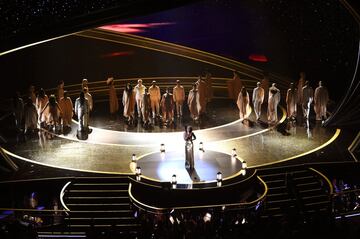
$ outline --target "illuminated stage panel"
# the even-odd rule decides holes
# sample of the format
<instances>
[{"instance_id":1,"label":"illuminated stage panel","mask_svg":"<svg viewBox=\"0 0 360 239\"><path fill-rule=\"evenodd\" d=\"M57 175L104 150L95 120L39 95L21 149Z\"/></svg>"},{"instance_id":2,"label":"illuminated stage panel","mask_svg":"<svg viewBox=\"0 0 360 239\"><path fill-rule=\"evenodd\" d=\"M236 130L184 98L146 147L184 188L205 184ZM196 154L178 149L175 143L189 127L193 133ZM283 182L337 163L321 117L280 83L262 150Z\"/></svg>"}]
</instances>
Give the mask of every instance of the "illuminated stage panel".
<instances>
[{"instance_id":1,"label":"illuminated stage panel","mask_svg":"<svg viewBox=\"0 0 360 239\"><path fill-rule=\"evenodd\" d=\"M240 160L232 159L230 155L208 150L203 153L194 145L195 169L194 171L187 170L185 167L185 154L184 150L180 150L167 152L162 156L160 152L151 153L141 158L136 164L141 167L142 175L153 180L164 181L171 181L172 174L175 174L177 178L177 182L181 184L190 184L194 182L203 182L214 181L218 172L222 173L223 178L226 178L236 174L241 170L241 164ZM179 148L184 145L178 145Z\"/></svg>"}]
</instances>

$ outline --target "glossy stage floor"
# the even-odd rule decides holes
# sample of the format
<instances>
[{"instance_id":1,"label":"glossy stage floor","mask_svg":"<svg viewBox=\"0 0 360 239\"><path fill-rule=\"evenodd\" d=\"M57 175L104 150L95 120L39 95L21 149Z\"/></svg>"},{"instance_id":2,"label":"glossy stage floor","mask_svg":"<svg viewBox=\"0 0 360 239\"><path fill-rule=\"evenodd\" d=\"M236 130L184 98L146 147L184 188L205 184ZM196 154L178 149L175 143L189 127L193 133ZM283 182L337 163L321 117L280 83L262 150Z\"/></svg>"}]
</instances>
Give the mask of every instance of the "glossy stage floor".
<instances>
[{"instance_id":1,"label":"glossy stage floor","mask_svg":"<svg viewBox=\"0 0 360 239\"><path fill-rule=\"evenodd\" d=\"M214 180L218 171L224 171L224 178L236 174L239 168L237 162L233 168L229 155L232 149L236 148L239 159L246 160L248 167L258 167L292 160L296 163L302 156L321 151L321 149L334 142L340 133L340 129L326 129L312 120L310 128L306 128L299 118L296 124L286 123L284 108L279 108L279 126L269 128L266 123L266 105L263 105L262 122L255 122L253 111L249 122L241 123L238 119L238 110L234 102L227 98L226 84L233 70L240 72L243 82L250 92L263 75L263 71L230 59L182 46L141 37L95 29L91 29L61 38L37 47L24 49L18 57L31 56L43 50L47 55L50 48L55 50L57 46L72 55L57 64L67 64L68 60L73 58L81 61L82 54L73 49L75 45L86 50L95 65L103 64L104 59L99 56L99 43L110 49L136 53L131 55L131 61L122 61L121 74L132 75L134 78L123 78L114 80L120 97L126 82L135 82L138 76L133 75L137 72L154 76L154 71L163 75L156 77L141 76L147 86L155 78L163 91L165 86L173 86L176 79L181 79L187 93L196 77L192 72L208 68L213 74L214 100L209 103L206 117L199 123L191 122L187 111L182 119L176 119L174 127L161 127L154 122L154 127L145 129L139 124L132 126L125 125L120 113L116 119L109 119L108 112L96 109L107 109L108 89L104 80L90 82L90 90L95 100L94 113L91 117L92 132L85 141L76 137L77 123L73 121L72 130L66 134L56 134L42 130L32 135L24 135L9 129L6 119L0 121L1 146L9 156L28 162L56 168L108 174L130 174L135 172L131 164L132 154L136 154L144 173L157 180L170 180L168 176L179 169L178 175L184 175L180 180L204 181ZM192 125L196 133L195 150L200 142L204 142L205 158L196 161L197 178L184 172L182 156L184 148L182 133L185 125ZM270 82L276 82L283 94L290 82L274 74L269 74ZM66 84L65 88L73 99L78 96L80 87L78 83ZM167 155L165 162L161 157L153 158L148 155L155 155L159 152L160 144L165 144ZM40 68L49 63L45 58ZM45 80L41 83L45 85L49 83ZM174 155L173 161L167 157ZM46 90L54 92L55 88ZM6 109L1 108L5 113Z\"/></svg>"}]
</instances>

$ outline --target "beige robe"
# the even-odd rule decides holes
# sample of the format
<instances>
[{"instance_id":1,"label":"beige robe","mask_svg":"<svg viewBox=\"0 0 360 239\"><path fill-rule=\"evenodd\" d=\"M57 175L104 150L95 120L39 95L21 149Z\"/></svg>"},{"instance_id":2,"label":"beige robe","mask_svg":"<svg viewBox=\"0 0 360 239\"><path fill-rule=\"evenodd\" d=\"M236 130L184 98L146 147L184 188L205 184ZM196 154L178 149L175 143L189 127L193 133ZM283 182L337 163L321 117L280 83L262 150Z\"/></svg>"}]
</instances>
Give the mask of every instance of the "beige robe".
<instances>
[{"instance_id":1,"label":"beige robe","mask_svg":"<svg viewBox=\"0 0 360 239\"><path fill-rule=\"evenodd\" d=\"M176 111L178 116L182 116L182 111L183 103L185 100L185 92L183 86L179 85L181 86L175 86L173 89L173 96L176 107Z\"/></svg>"},{"instance_id":2,"label":"beige robe","mask_svg":"<svg viewBox=\"0 0 360 239\"><path fill-rule=\"evenodd\" d=\"M59 106L62 112L62 124L65 126L70 126L71 124L72 119L73 115L73 106L72 101L70 97L62 97L59 102Z\"/></svg>"},{"instance_id":3,"label":"beige robe","mask_svg":"<svg viewBox=\"0 0 360 239\"><path fill-rule=\"evenodd\" d=\"M240 92L243 85L241 80L239 76L234 76L232 80L228 81L227 84L229 98L234 100L237 101L238 95Z\"/></svg>"},{"instance_id":4,"label":"beige robe","mask_svg":"<svg viewBox=\"0 0 360 239\"><path fill-rule=\"evenodd\" d=\"M126 117L134 117L135 101L135 94L132 90L131 93L130 93L125 90L124 89L122 101L124 108L123 115Z\"/></svg>"},{"instance_id":5,"label":"beige robe","mask_svg":"<svg viewBox=\"0 0 360 239\"><path fill-rule=\"evenodd\" d=\"M206 111L206 106L207 102L206 97L206 85L205 81L201 80L199 80L195 83L197 84L198 96L198 106L200 106L198 110L199 114L205 113Z\"/></svg>"},{"instance_id":6,"label":"beige robe","mask_svg":"<svg viewBox=\"0 0 360 239\"><path fill-rule=\"evenodd\" d=\"M118 99L116 92L115 86L114 85L110 85L109 88L109 99L110 113L113 114L117 112L119 108Z\"/></svg>"},{"instance_id":7,"label":"beige robe","mask_svg":"<svg viewBox=\"0 0 360 239\"><path fill-rule=\"evenodd\" d=\"M89 111L90 113L93 109L93 102L92 95L88 92L86 93L84 94L86 95L84 95L87 100L88 100L89 107Z\"/></svg>"},{"instance_id":8,"label":"beige robe","mask_svg":"<svg viewBox=\"0 0 360 239\"><path fill-rule=\"evenodd\" d=\"M276 123L278 120L277 111L277 107L280 101L281 95L280 97L280 92L276 87L277 91L275 94L273 94L269 91L274 87L270 87L269 90L268 106L268 110L267 115L268 113L268 119L269 123Z\"/></svg>"},{"instance_id":9,"label":"beige robe","mask_svg":"<svg viewBox=\"0 0 360 239\"><path fill-rule=\"evenodd\" d=\"M159 114L159 110L161 97L160 89L159 87L155 85L156 86L150 86L148 91L150 98L150 102L151 110L153 114L153 118L154 116Z\"/></svg>"},{"instance_id":10,"label":"beige robe","mask_svg":"<svg viewBox=\"0 0 360 239\"><path fill-rule=\"evenodd\" d=\"M246 119L248 118L251 112L251 109L249 104L250 100L249 99L249 95L247 91L245 96L240 92L238 95L237 104L239 111L239 116L241 120Z\"/></svg>"},{"instance_id":11,"label":"beige robe","mask_svg":"<svg viewBox=\"0 0 360 239\"><path fill-rule=\"evenodd\" d=\"M198 101L197 103L198 95L197 97L198 93L197 90L193 90L192 88L189 93L187 102L189 109L191 117L191 118L195 120L198 119L199 115L198 108Z\"/></svg>"},{"instance_id":12,"label":"beige robe","mask_svg":"<svg viewBox=\"0 0 360 239\"><path fill-rule=\"evenodd\" d=\"M302 78L300 78L298 82L297 91L297 101L299 105L300 103L300 106L303 102L303 92L302 90L304 86L305 80Z\"/></svg>"},{"instance_id":13,"label":"beige robe","mask_svg":"<svg viewBox=\"0 0 360 239\"><path fill-rule=\"evenodd\" d=\"M302 103L303 113L304 117L308 119L309 117L310 110L310 106L313 100L314 96L314 92L311 86L304 86L302 89Z\"/></svg>"},{"instance_id":14,"label":"beige robe","mask_svg":"<svg viewBox=\"0 0 360 239\"><path fill-rule=\"evenodd\" d=\"M36 103L35 105L37 109L38 115L38 119L39 123L44 122L45 122L47 117L48 111L49 110L44 111L41 117L40 118L40 114L48 102L48 97L46 94L44 98L37 97L36 99Z\"/></svg>"},{"instance_id":15,"label":"beige robe","mask_svg":"<svg viewBox=\"0 0 360 239\"><path fill-rule=\"evenodd\" d=\"M265 93L263 88L261 86L259 87L254 88L253 92L252 99L254 110L256 117L256 119L259 119L261 114L261 107L264 100Z\"/></svg>"},{"instance_id":16,"label":"beige robe","mask_svg":"<svg viewBox=\"0 0 360 239\"><path fill-rule=\"evenodd\" d=\"M326 114L327 110L327 104L329 100L328 90L323 86L320 86L315 89L314 100L314 110L316 114L316 120L322 120L322 117L327 118Z\"/></svg>"},{"instance_id":17,"label":"beige robe","mask_svg":"<svg viewBox=\"0 0 360 239\"><path fill-rule=\"evenodd\" d=\"M162 118L163 122L167 121L171 121L173 120L174 112L174 106L173 95L169 93L164 93L166 94L163 94L161 101Z\"/></svg>"},{"instance_id":18,"label":"beige robe","mask_svg":"<svg viewBox=\"0 0 360 239\"><path fill-rule=\"evenodd\" d=\"M296 89L292 90L291 88L287 90L286 100L287 108L287 117L296 117L297 113L297 102L298 96L297 91Z\"/></svg>"}]
</instances>

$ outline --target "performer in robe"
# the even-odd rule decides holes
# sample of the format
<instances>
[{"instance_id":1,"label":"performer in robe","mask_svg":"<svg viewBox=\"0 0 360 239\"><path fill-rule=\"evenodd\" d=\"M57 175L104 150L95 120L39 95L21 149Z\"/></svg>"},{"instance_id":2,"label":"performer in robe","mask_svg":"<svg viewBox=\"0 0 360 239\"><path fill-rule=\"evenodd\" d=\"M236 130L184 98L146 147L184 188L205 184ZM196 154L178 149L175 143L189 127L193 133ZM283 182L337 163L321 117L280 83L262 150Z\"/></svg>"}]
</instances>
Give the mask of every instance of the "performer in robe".
<instances>
[{"instance_id":1,"label":"performer in robe","mask_svg":"<svg viewBox=\"0 0 360 239\"><path fill-rule=\"evenodd\" d=\"M306 80L306 76L305 72L300 72L300 77L298 81L297 90L297 97L298 97L297 101L300 107L301 106L302 106L303 101L302 96L303 98L303 94L302 90L304 86Z\"/></svg>"},{"instance_id":2,"label":"performer in robe","mask_svg":"<svg viewBox=\"0 0 360 239\"><path fill-rule=\"evenodd\" d=\"M261 82L257 82L257 86L258 87L254 88L252 96L252 100L254 108L254 111L256 116L256 120L259 120L261 115L261 110L262 104L264 100L264 96L265 96L264 90L261 86Z\"/></svg>"},{"instance_id":3,"label":"performer in robe","mask_svg":"<svg viewBox=\"0 0 360 239\"><path fill-rule=\"evenodd\" d=\"M58 85L57 87L56 98L57 96L57 101L61 101L59 100L64 97L64 82L65 81L61 80Z\"/></svg>"},{"instance_id":4,"label":"performer in robe","mask_svg":"<svg viewBox=\"0 0 360 239\"><path fill-rule=\"evenodd\" d=\"M310 86L308 81L305 81L304 86L302 89L302 106L304 118L307 120L309 119L310 107L311 104L313 100L314 96L314 92L311 86Z\"/></svg>"},{"instance_id":5,"label":"performer in robe","mask_svg":"<svg viewBox=\"0 0 360 239\"><path fill-rule=\"evenodd\" d=\"M43 113L43 112L47 110L47 116L46 123L50 130L52 129L52 130L56 131L61 122L60 121L61 110L56 100L56 96L51 94L47 103L40 113L40 118Z\"/></svg>"},{"instance_id":6,"label":"performer in robe","mask_svg":"<svg viewBox=\"0 0 360 239\"><path fill-rule=\"evenodd\" d=\"M198 94L195 83L193 86L191 90L189 92L187 102L189 109L191 118L196 121L199 117L198 108Z\"/></svg>"},{"instance_id":7,"label":"performer in robe","mask_svg":"<svg viewBox=\"0 0 360 239\"><path fill-rule=\"evenodd\" d=\"M73 115L73 106L72 101L70 97L68 97L68 92L66 91L64 91L64 97L61 98L59 104L62 114L61 116L63 129L72 127L71 126L71 123Z\"/></svg>"},{"instance_id":8,"label":"performer in robe","mask_svg":"<svg viewBox=\"0 0 360 239\"><path fill-rule=\"evenodd\" d=\"M150 101L151 105L152 117L154 118L159 116L159 112L161 96L160 90L159 86L156 85L156 80L152 81L152 84L149 88Z\"/></svg>"},{"instance_id":9,"label":"performer in robe","mask_svg":"<svg viewBox=\"0 0 360 239\"><path fill-rule=\"evenodd\" d=\"M24 103L21 97L20 96L20 92L16 92L13 98L13 116L14 114L16 128L20 131L22 130L23 118L24 107Z\"/></svg>"},{"instance_id":10,"label":"performer in robe","mask_svg":"<svg viewBox=\"0 0 360 239\"><path fill-rule=\"evenodd\" d=\"M227 82L227 85L229 98L235 100L233 101L237 101L238 94L239 94L243 85L241 80L240 77L239 73L235 71L233 71L233 79Z\"/></svg>"},{"instance_id":11,"label":"performer in robe","mask_svg":"<svg viewBox=\"0 0 360 239\"><path fill-rule=\"evenodd\" d=\"M268 113L267 111L268 116L268 120L269 124L273 125L274 123L275 125L278 120L277 113L277 107L279 103L281 98L280 94L280 90L277 88L275 83L273 83L271 88L270 86L269 90L268 107Z\"/></svg>"},{"instance_id":12,"label":"performer in robe","mask_svg":"<svg viewBox=\"0 0 360 239\"><path fill-rule=\"evenodd\" d=\"M205 72L205 77L204 77L206 85L206 96L207 102L211 102L211 101L213 97L212 79L212 74L207 70Z\"/></svg>"},{"instance_id":13,"label":"performer in robe","mask_svg":"<svg viewBox=\"0 0 360 239\"><path fill-rule=\"evenodd\" d=\"M93 101L92 96L89 92L89 91L88 87L84 87L84 90L83 88L85 98L88 100L89 106L89 114L92 112L93 108Z\"/></svg>"},{"instance_id":14,"label":"performer in robe","mask_svg":"<svg viewBox=\"0 0 360 239\"><path fill-rule=\"evenodd\" d=\"M198 112L200 116L206 113L206 107L207 103L206 94L206 86L207 88L205 81L203 81L201 76L199 76L197 82L196 82L198 93L198 101L199 99L198 105L199 107Z\"/></svg>"},{"instance_id":15,"label":"performer in robe","mask_svg":"<svg viewBox=\"0 0 360 239\"><path fill-rule=\"evenodd\" d=\"M314 99L314 110L316 114L316 120L326 120L327 118L326 114L327 110L327 106L329 99L329 97L328 90L323 86L322 81L319 81L319 85L318 86L315 90Z\"/></svg>"},{"instance_id":16,"label":"performer in robe","mask_svg":"<svg viewBox=\"0 0 360 239\"><path fill-rule=\"evenodd\" d=\"M24 129L24 133L32 132L37 129L38 115L35 104L33 102L31 98L32 97L28 97L25 103L24 108L24 120L25 124Z\"/></svg>"},{"instance_id":17,"label":"performer in robe","mask_svg":"<svg viewBox=\"0 0 360 239\"><path fill-rule=\"evenodd\" d=\"M89 131L88 122L89 107L89 103L85 96L84 91L80 92L80 96L76 99L75 104L75 113L77 116L79 124L79 126L78 130L81 131Z\"/></svg>"},{"instance_id":18,"label":"performer in robe","mask_svg":"<svg viewBox=\"0 0 360 239\"><path fill-rule=\"evenodd\" d=\"M149 125L152 111L151 106L151 102L150 95L147 91L147 89L145 89L145 91L143 95L143 98L142 103L143 101L142 114L143 122L144 126L148 126Z\"/></svg>"},{"instance_id":19,"label":"performer in robe","mask_svg":"<svg viewBox=\"0 0 360 239\"><path fill-rule=\"evenodd\" d=\"M128 123L132 124L133 122L134 117L135 101L135 93L134 93L132 85L129 83L128 82L125 89L124 89L122 101L124 108L123 113L124 117L126 117Z\"/></svg>"},{"instance_id":20,"label":"performer in robe","mask_svg":"<svg viewBox=\"0 0 360 239\"><path fill-rule=\"evenodd\" d=\"M173 122L174 114L174 103L173 96L170 92L169 94L169 89L167 86L166 91L163 95L161 101L162 119L163 123L171 124Z\"/></svg>"},{"instance_id":21,"label":"performer in robe","mask_svg":"<svg viewBox=\"0 0 360 239\"><path fill-rule=\"evenodd\" d=\"M249 97L249 95L244 86L243 86L238 96L237 103L237 105L239 110L239 114L241 122L244 120L247 120L249 116L251 111L249 103L250 102Z\"/></svg>"},{"instance_id":22,"label":"performer in robe","mask_svg":"<svg viewBox=\"0 0 360 239\"><path fill-rule=\"evenodd\" d=\"M42 110L48 102L48 97L45 93L44 89L42 87L39 91L38 95L36 99L36 104L35 104L37 109L38 115L38 120L39 128L44 122L45 124L46 116L47 118L46 112L44 113L40 116L40 114L42 111Z\"/></svg>"},{"instance_id":23,"label":"performer in robe","mask_svg":"<svg viewBox=\"0 0 360 239\"><path fill-rule=\"evenodd\" d=\"M138 84L134 87L135 97L136 104L137 108L137 114L138 118L141 118L142 116L141 112L142 106L143 95L145 91L146 87L142 84L142 79L138 79Z\"/></svg>"},{"instance_id":24,"label":"performer in robe","mask_svg":"<svg viewBox=\"0 0 360 239\"><path fill-rule=\"evenodd\" d=\"M294 83L292 83L291 82L290 87L287 91L286 99L287 109L287 118L290 120L294 120L296 119L297 111L297 101L298 97L297 90L295 87Z\"/></svg>"},{"instance_id":25,"label":"performer in robe","mask_svg":"<svg viewBox=\"0 0 360 239\"><path fill-rule=\"evenodd\" d=\"M173 96L176 107L177 117L182 117L183 113L183 103L185 100L185 94L184 87L180 84L180 80L178 80L176 81L176 85L173 89Z\"/></svg>"},{"instance_id":26,"label":"performer in robe","mask_svg":"<svg viewBox=\"0 0 360 239\"><path fill-rule=\"evenodd\" d=\"M269 78L267 74L265 74L264 73L263 78L261 81L261 86L264 90L264 102L262 103L266 103L268 102L269 94Z\"/></svg>"},{"instance_id":27,"label":"performer in robe","mask_svg":"<svg viewBox=\"0 0 360 239\"><path fill-rule=\"evenodd\" d=\"M190 126L185 126L184 138L185 142L185 167L188 169L193 170L194 168L194 151L193 140L196 140L196 137L192 130L192 127Z\"/></svg>"},{"instance_id":28,"label":"performer in robe","mask_svg":"<svg viewBox=\"0 0 360 239\"><path fill-rule=\"evenodd\" d=\"M109 87L109 103L110 115L112 116L116 116L116 114L119 108L118 98L116 92L116 90L114 84L114 79L113 77L109 77L106 81Z\"/></svg>"}]
</instances>

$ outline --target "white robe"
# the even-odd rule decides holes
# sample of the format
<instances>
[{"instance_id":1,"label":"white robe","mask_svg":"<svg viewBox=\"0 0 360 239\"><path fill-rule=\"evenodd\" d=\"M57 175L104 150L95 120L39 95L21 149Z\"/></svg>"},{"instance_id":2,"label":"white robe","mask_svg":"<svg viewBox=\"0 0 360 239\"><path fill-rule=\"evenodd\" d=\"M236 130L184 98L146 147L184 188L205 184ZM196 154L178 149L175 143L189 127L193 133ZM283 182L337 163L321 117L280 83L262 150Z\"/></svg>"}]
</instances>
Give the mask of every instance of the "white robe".
<instances>
[{"instance_id":1,"label":"white robe","mask_svg":"<svg viewBox=\"0 0 360 239\"><path fill-rule=\"evenodd\" d=\"M314 93L312 87L308 86L304 86L302 89L302 105L304 117L307 119L309 118L310 108L310 106L312 102L314 97Z\"/></svg>"},{"instance_id":2,"label":"white robe","mask_svg":"<svg viewBox=\"0 0 360 239\"><path fill-rule=\"evenodd\" d=\"M142 113L141 114L142 109L142 105L143 95L145 92L146 87L143 85L140 86L138 83L134 88L136 104L137 106L137 114L139 118L141 117Z\"/></svg>"},{"instance_id":3,"label":"white robe","mask_svg":"<svg viewBox=\"0 0 360 239\"><path fill-rule=\"evenodd\" d=\"M31 129L29 130L35 129L37 128L38 114L36 108L37 107L33 104L25 104L24 109L24 115L25 127L25 131Z\"/></svg>"},{"instance_id":4,"label":"white robe","mask_svg":"<svg viewBox=\"0 0 360 239\"><path fill-rule=\"evenodd\" d=\"M198 108L198 94L197 90L193 90L192 88L189 93L187 102L188 104L189 109L191 117L191 118L195 120L198 119L199 115Z\"/></svg>"},{"instance_id":5,"label":"white robe","mask_svg":"<svg viewBox=\"0 0 360 239\"><path fill-rule=\"evenodd\" d=\"M327 104L329 100L328 90L324 87L322 86L320 86L315 89L314 102L314 110L316 114L316 120L322 120L322 116L323 117L326 119Z\"/></svg>"},{"instance_id":6,"label":"white robe","mask_svg":"<svg viewBox=\"0 0 360 239\"><path fill-rule=\"evenodd\" d=\"M275 89L277 89L277 92L274 94L271 93L271 89L273 89L275 88L271 87L269 89L268 107L268 119L269 123L275 123L278 121L277 112L277 107L280 101L281 95L280 97L280 92L276 87Z\"/></svg>"},{"instance_id":7,"label":"white robe","mask_svg":"<svg viewBox=\"0 0 360 239\"><path fill-rule=\"evenodd\" d=\"M287 117L296 117L297 109L297 102L298 96L297 91L296 89L292 90L293 89L288 89L286 97L287 111Z\"/></svg>"},{"instance_id":8,"label":"white robe","mask_svg":"<svg viewBox=\"0 0 360 239\"><path fill-rule=\"evenodd\" d=\"M63 125L66 126L70 126L71 124L72 119L73 115L73 105L70 97L64 97L60 99L59 105L62 112L62 117Z\"/></svg>"},{"instance_id":9,"label":"white robe","mask_svg":"<svg viewBox=\"0 0 360 239\"><path fill-rule=\"evenodd\" d=\"M122 101L124 107L123 114L126 117L134 117L135 101L135 95L133 91L130 93L125 90L124 89Z\"/></svg>"},{"instance_id":10,"label":"white robe","mask_svg":"<svg viewBox=\"0 0 360 239\"><path fill-rule=\"evenodd\" d=\"M265 92L263 88L261 87L255 87L253 91L252 100L256 117L258 119L260 118L261 112L261 106L264 100Z\"/></svg>"},{"instance_id":11,"label":"white robe","mask_svg":"<svg viewBox=\"0 0 360 239\"><path fill-rule=\"evenodd\" d=\"M154 115L159 115L160 102L161 98L160 88L159 87L155 85L156 86L150 86L148 91L150 98L151 110L154 118L156 116Z\"/></svg>"}]
</instances>

